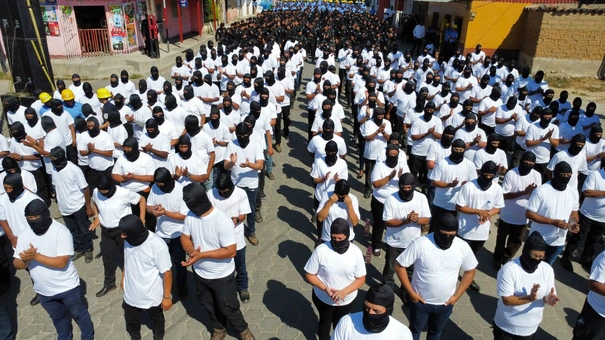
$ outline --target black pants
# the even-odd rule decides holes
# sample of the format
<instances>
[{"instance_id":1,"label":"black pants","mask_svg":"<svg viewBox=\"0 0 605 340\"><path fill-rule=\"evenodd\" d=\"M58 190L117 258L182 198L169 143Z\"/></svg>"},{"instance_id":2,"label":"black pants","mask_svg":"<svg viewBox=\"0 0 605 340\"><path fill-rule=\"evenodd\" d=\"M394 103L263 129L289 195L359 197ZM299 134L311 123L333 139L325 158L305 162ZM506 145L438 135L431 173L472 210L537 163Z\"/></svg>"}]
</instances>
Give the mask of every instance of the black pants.
<instances>
[{"instance_id":1,"label":"black pants","mask_svg":"<svg viewBox=\"0 0 605 340\"><path fill-rule=\"evenodd\" d=\"M538 171L540 174L542 179L542 183L546 183L548 180L546 177L546 172L548 163L535 163L534 170Z\"/></svg>"},{"instance_id":2,"label":"black pants","mask_svg":"<svg viewBox=\"0 0 605 340\"><path fill-rule=\"evenodd\" d=\"M92 196L92 194L94 189L97 188L101 177L105 176L109 176L111 179L112 166L111 166L104 170L94 170L96 169L89 168L88 174L87 181L89 185L89 191Z\"/></svg>"},{"instance_id":3,"label":"black pants","mask_svg":"<svg viewBox=\"0 0 605 340\"><path fill-rule=\"evenodd\" d=\"M265 167L260 171L258 175L259 184L258 187L258 193L256 197L255 206L255 210L259 212L262 206L262 201L261 194L265 192L264 191L266 176L265 177L266 172L265 168L266 167L266 163L265 162Z\"/></svg>"},{"instance_id":4,"label":"black pants","mask_svg":"<svg viewBox=\"0 0 605 340\"><path fill-rule=\"evenodd\" d=\"M359 108L357 104L352 104L351 107L351 113L353 117L353 132L354 134L358 134L359 133L360 125L358 119L358 114Z\"/></svg>"},{"instance_id":5,"label":"black pants","mask_svg":"<svg viewBox=\"0 0 605 340\"><path fill-rule=\"evenodd\" d=\"M500 141L499 148L505 152L507 159L508 165L508 169L510 169L514 168L513 163L513 155L515 144L516 144L514 135L510 136L500 136L501 140Z\"/></svg>"},{"instance_id":6,"label":"black pants","mask_svg":"<svg viewBox=\"0 0 605 340\"><path fill-rule=\"evenodd\" d=\"M29 172L34 176L37 188L37 195L44 201L47 206L51 205L49 185L48 181L48 177L45 171L44 167L34 170Z\"/></svg>"},{"instance_id":7,"label":"black pants","mask_svg":"<svg viewBox=\"0 0 605 340\"><path fill-rule=\"evenodd\" d=\"M385 243L386 253L385 264L383 270L383 283L390 285L394 290L395 286L394 280L395 268L395 263L397 258L406 248L400 248L392 247ZM412 270L408 269L408 277L411 277Z\"/></svg>"},{"instance_id":8,"label":"black pants","mask_svg":"<svg viewBox=\"0 0 605 340\"><path fill-rule=\"evenodd\" d=\"M358 153L358 160L360 171L364 171L365 167L365 161L364 156L363 158L366 142L366 141L362 134L358 131L356 134L358 142L358 148L359 152Z\"/></svg>"},{"instance_id":9,"label":"black pants","mask_svg":"<svg viewBox=\"0 0 605 340\"><path fill-rule=\"evenodd\" d=\"M501 329L493 322L492 321L493 329L494 340L530 340L534 339L535 335L535 333L531 335L527 336L519 336L508 333Z\"/></svg>"},{"instance_id":10,"label":"black pants","mask_svg":"<svg viewBox=\"0 0 605 340\"><path fill-rule=\"evenodd\" d=\"M410 171L416 178L418 182L424 184L426 183L428 170L426 162L426 156L415 155L410 153L409 156L410 164Z\"/></svg>"},{"instance_id":11,"label":"black pants","mask_svg":"<svg viewBox=\"0 0 605 340\"><path fill-rule=\"evenodd\" d=\"M346 69L339 68L339 78L341 81L340 85L339 90L341 94L344 93L344 89L346 88Z\"/></svg>"},{"instance_id":12,"label":"black pants","mask_svg":"<svg viewBox=\"0 0 605 340\"><path fill-rule=\"evenodd\" d=\"M578 233L568 233L567 244L563 253L563 256L569 258L573 257L574 253L577 249L579 244L584 240L586 240L581 256L581 262L590 262L595 252L595 245L602 237L605 233L605 223L596 221L589 218L580 212L579 214L580 232Z\"/></svg>"},{"instance_id":13,"label":"black pants","mask_svg":"<svg viewBox=\"0 0 605 340\"><path fill-rule=\"evenodd\" d=\"M487 136L495 131L495 127L493 127L483 124L479 124L479 127L484 131Z\"/></svg>"},{"instance_id":14,"label":"black pants","mask_svg":"<svg viewBox=\"0 0 605 340\"><path fill-rule=\"evenodd\" d=\"M522 156L526 151L526 150L522 148L519 144L515 142L514 145L513 150L512 163L512 167L508 169L511 169L519 166Z\"/></svg>"},{"instance_id":15,"label":"black pants","mask_svg":"<svg viewBox=\"0 0 605 340\"><path fill-rule=\"evenodd\" d=\"M282 109L282 113L277 113L276 123L274 127L274 132L275 144L281 144L282 133L281 129L282 123L282 119L283 107Z\"/></svg>"},{"instance_id":16,"label":"black pants","mask_svg":"<svg viewBox=\"0 0 605 340\"><path fill-rule=\"evenodd\" d=\"M104 270L104 287L108 288L115 286L116 277L115 272L117 267L118 253L123 257L124 241L121 237L121 231L117 228L108 228L102 227L101 238L100 244Z\"/></svg>"},{"instance_id":17,"label":"black pants","mask_svg":"<svg viewBox=\"0 0 605 340\"><path fill-rule=\"evenodd\" d=\"M137 308L129 305L123 301L122 306L124 310L124 316L126 324L126 329L132 340L137 340L141 339L141 314L145 309L153 323L152 331L154 340L159 340L164 338L165 330L165 319L161 305L160 305L146 309Z\"/></svg>"},{"instance_id":18,"label":"black pants","mask_svg":"<svg viewBox=\"0 0 605 340\"><path fill-rule=\"evenodd\" d=\"M371 201L371 211L373 220L372 237L371 244L374 249L381 249L383 245L383 235L386 226L384 221L382 217L383 216L384 204L379 202L373 195Z\"/></svg>"},{"instance_id":19,"label":"black pants","mask_svg":"<svg viewBox=\"0 0 605 340\"><path fill-rule=\"evenodd\" d=\"M313 109L308 109L308 115L307 119L308 123L307 131L308 135L308 141L310 142L313 136L313 134L311 130L316 114L317 110Z\"/></svg>"},{"instance_id":20,"label":"black pants","mask_svg":"<svg viewBox=\"0 0 605 340\"><path fill-rule=\"evenodd\" d=\"M78 153L77 148L71 145L67 145L66 148L66 153L67 159L73 163L73 164L78 165Z\"/></svg>"},{"instance_id":21,"label":"black pants","mask_svg":"<svg viewBox=\"0 0 605 340\"><path fill-rule=\"evenodd\" d=\"M440 216L444 215L445 214L451 214L456 219L457 215L456 211L450 211L435 205L434 204L431 210L431 217L430 221L429 232L433 232L437 231L437 222Z\"/></svg>"},{"instance_id":22,"label":"black pants","mask_svg":"<svg viewBox=\"0 0 605 340\"><path fill-rule=\"evenodd\" d=\"M157 218L152 214L146 211L145 212L145 225L149 231L155 232L157 222ZM134 215L138 217L140 216L140 207L138 203L137 204L131 205L132 213ZM141 191L137 193L145 198L147 201L147 199L149 195L149 191L147 192Z\"/></svg>"},{"instance_id":23,"label":"black pants","mask_svg":"<svg viewBox=\"0 0 605 340\"><path fill-rule=\"evenodd\" d=\"M372 160L365 158L364 157L365 169L365 183L364 188L366 193L372 191L371 173L376 163L376 160Z\"/></svg>"},{"instance_id":24,"label":"black pants","mask_svg":"<svg viewBox=\"0 0 605 340\"><path fill-rule=\"evenodd\" d=\"M347 78L345 85L345 91L346 103L349 107L350 106L353 100L353 93L352 84L351 80L348 80ZM356 121L356 117L354 115L354 117Z\"/></svg>"},{"instance_id":25,"label":"black pants","mask_svg":"<svg viewBox=\"0 0 605 340\"><path fill-rule=\"evenodd\" d=\"M283 137L287 139L289 138L289 128L291 124L290 114L291 106L286 106L282 107L282 116L284 125L283 130ZM276 143L279 144L281 143L281 134L278 141L277 135L276 134Z\"/></svg>"},{"instance_id":26,"label":"black pants","mask_svg":"<svg viewBox=\"0 0 605 340\"><path fill-rule=\"evenodd\" d=\"M313 290L312 299L314 304L317 309L319 314L318 331L318 336L319 340L330 340L330 332L331 328L335 328L341 318L346 315L349 314L352 309L352 303L345 305L337 306L333 306L326 304L317 297Z\"/></svg>"},{"instance_id":27,"label":"black pants","mask_svg":"<svg viewBox=\"0 0 605 340\"><path fill-rule=\"evenodd\" d=\"M600 340L605 338L605 319L593 309L593 307L585 300L582 310L577 319L576 324L573 330L573 336L572 340Z\"/></svg>"},{"instance_id":28,"label":"black pants","mask_svg":"<svg viewBox=\"0 0 605 340\"><path fill-rule=\"evenodd\" d=\"M527 225L516 225L505 222L501 219L499 219L498 224L496 242L495 251L494 249L493 258L495 263L500 263L504 264L513 258L521 246L527 229Z\"/></svg>"},{"instance_id":29,"label":"black pants","mask_svg":"<svg viewBox=\"0 0 605 340\"><path fill-rule=\"evenodd\" d=\"M467 240L459 236L458 234L458 238L459 237L467 243L468 243L470 247L473 252L473 254L477 255L478 253L482 248L486 241Z\"/></svg>"},{"instance_id":30,"label":"black pants","mask_svg":"<svg viewBox=\"0 0 605 340\"><path fill-rule=\"evenodd\" d=\"M172 282L176 282L176 286L180 289L187 289L187 268L180 264L186 260L186 253L184 250L180 241L180 237L175 237L177 238L169 239L165 238L163 239L167 244L172 263L173 273L176 272L176 279ZM173 283L173 287L175 286Z\"/></svg>"},{"instance_id":31,"label":"black pants","mask_svg":"<svg viewBox=\"0 0 605 340\"><path fill-rule=\"evenodd\" d=\"M7 237L4 235L0 237L0 292L4 288L10 285L10 264L9 259L6 254L6 250L8 250L11 245Z\"/></svg>"},{"instance_id":32,"label":"black pants","mask_svg":"<svg viewBox=\"0 0 605 340\"><path fill-rule=\"evenodd\" d=\"M424 47L423 44L423 38L415 38L414 36L412 49L411 52L413 56L415 50L418 53L416 54L420 54L420 53Z\"/></svg>"},{"instance_id":33,"label":"black pants","mask_svg":"<svg viewBox=\"0 0 605 340\"><path fill-rule=\"evenodd\" d=\"M86 212L86 206L84 205L77 211L70 215L64 215L62 216L66 226L70 231L73 237L74 251L77 253L85 252L93 250L93 244L92 237L93 233L89 230L90 222Z\"/></svg>"},{"instance_id":34,"label":"black pants","mask_svg":"<svg viewBox=\"0 0 605 340\"><path fill-rule=\"evenodd\" d=\"M223 278L217 279L207 279L200 277L194 270L197 290L197 297L199 302L204 306L210 317L212 328L221 330L226 329L227 321L235 329L237 333L242 333L249 327L240 310L240 305L237 296L234 272Z\"/></svg>"}]
</instances>

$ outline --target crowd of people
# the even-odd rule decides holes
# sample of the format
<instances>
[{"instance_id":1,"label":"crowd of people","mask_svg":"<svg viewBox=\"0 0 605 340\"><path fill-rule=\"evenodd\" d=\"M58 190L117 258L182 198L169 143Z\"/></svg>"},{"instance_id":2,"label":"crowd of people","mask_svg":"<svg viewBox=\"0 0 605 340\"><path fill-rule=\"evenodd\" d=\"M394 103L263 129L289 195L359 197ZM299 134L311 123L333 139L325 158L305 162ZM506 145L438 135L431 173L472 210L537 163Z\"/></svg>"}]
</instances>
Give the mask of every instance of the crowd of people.
<instances>
[{"instance_id":1,"label":"crowd of people","mask_svg":"<svg viewBox=\"0 0 605 340\"><path fill-rule=\"evenodd\" d=\"M125 328L132 339L141 339L141 312L149 313L154 339L165 338L164 312L172 307L172 290L182 299L188 296L187 267L192 267L197 299L209 314L213 340L226 339L228 323L243 340L254 339L239 305L250 301L245 247L260 245L255 225L263 223L262 200L277 193L264 191L266 180L275 180L273 154L282 152L290 135L290 110L295 97L307 100L307 149L312 159L311 176L314 189L313 221L317 226L317 243L304 268L318 315L318 339L417 339L428 324L428 339L439 339L455 305L467 289L482 290L474 280L478 263L477 254L490 237L497 239L491 265L498 271L496 288L499 298L493 320L493 339L534 339L546 305L556 306L559 301L553 264L559 256L564 269L573 271L575 259L590 273L589 292L573 331L575 340L602 339L605 335L605 252L595 257L595 249L605 233L605 144L595 102L584 105L580 97L569 102L566 90L556 96L541 71L519 70L496 55L487 56L479 46L465 57L458 48L448 61L419 41L416 55L397 46L394 28L353 5L290 3L216 31L216 40L184 53L164 78L156 67L135 85L126 71L110 76L110 85L95 89L74 73L70 84L58 79L55 93L37 91L38 100L29 107L20 106L15 98L5 97L3 104L11 139L0 136L2 194L0 198L0 294L11 289L11 267L28 270L36 295L29 304L41 304L52 320L59 339L73 339L72 317L80 328L83 339L94 339L94 327L83 297L74 261L94 262L93 235L100 228L100 250L104 271L104 285L96 294L99 299L122 287ZM362 219L358 196L350 190L349 167L358 167L357 179L364 181L363 199L370 200L371 219L363 233L372 240L365 252L356 244L355 228ZM366 281L366 265L384 253L383 283L367 290L362 311L354 313L352 302ZM397 294L411 312L408 327L391 316ZM55 201L65 224L53 219L48 208ZM304 85L301 73L312 64L312 78ZM124 265L119 282L115 271L123 254ZM346 158L351 147L357 154Z\"/></svg>"}]
</instances>

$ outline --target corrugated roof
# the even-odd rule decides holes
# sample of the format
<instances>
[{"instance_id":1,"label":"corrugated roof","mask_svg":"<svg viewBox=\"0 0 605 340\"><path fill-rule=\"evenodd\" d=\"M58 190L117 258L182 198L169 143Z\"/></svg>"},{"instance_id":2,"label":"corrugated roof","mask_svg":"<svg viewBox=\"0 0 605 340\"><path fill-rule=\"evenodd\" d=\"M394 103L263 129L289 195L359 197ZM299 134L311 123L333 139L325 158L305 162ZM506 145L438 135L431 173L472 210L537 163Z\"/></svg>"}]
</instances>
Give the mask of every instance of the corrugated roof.
<instances>
[{"instance_id":1,"label":"corrugated roof","mask_svg":"<svg viewBox=\"0 0 605 340\"><path fill-rule=\"evenodd\" d=\"M591 5L579 7L576 5L566 5L562 4L548 3L549 4L534 5L525 7L528 11L557 12L582 13L605 13L605 5ZM555 0L553 1L559 1Z\"/></svg>"}]
</instances>

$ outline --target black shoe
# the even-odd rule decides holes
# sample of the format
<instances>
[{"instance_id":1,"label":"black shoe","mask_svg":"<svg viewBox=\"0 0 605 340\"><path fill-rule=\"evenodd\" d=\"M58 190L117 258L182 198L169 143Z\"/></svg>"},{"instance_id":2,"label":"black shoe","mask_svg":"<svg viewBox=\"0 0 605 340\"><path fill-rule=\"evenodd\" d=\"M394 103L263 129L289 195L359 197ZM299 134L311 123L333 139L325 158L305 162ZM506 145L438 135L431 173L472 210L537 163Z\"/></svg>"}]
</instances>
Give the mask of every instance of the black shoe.
<instances>
[{"instance_id":1,"label":"black shoe","mask_svg":"<svg viewBox=\"0 0 605 340\"><path fill-rule=\"evenodd\" d=\"M84 252L75 252L71 257L72 262L74 262L80 258L84 256Z\"/></svg>"},{"instance_id":2,"label":"black shoe","mask_svg":"<svg viewBox=\"0 0 605 340\"><path fill-rule=\"evenodd\" d=\"M91 263L93 260L93 254L92 250L90 251L88 251L84 253L85 259L85 263Z\"/></svg>"},{"instance_id":3,"label":"black shoe","mask_svg":"<svg viewBox=\"0 0 605 340\"><path fill-rule=\"evenodd\" d=\"M265 193L263 192L262 191L259 195L262 200L265 200L267 197Z\"/></svg>"},{"instance_id":4,"label":"black shoe","mask_svg":"<svg viewBox=\"0 0 605 340\"><path fill-rule=\"evenodd\" d=\"M574 271L572 262L570 258L566 256L562 256L560 259L560 263L563 268L570 272L572 272Z\"/></svg>"},{"instance_id":5,"label":"black shoe","mask_svg":"<svg viewBox=\"0 0 605 340\"><path fill-rule=\"evenodd\" d=\"M369 192L365 192L364 197L366 199L370 198L372 194L372 192L368 191Z\"/></svg>"},{"instance_id":6,"label":"black shoe","mask_svg":"<svg viewBox=\"0 0 605 340\"><path fill-rule=\"evenodd\" d=\"M30 306L35 306L39 304L40 303L39 296L37 293L31 301L30 299Z\"/></svg>"},{"instance_id":7,"label":"black shoe","mask_svg":"<svg viewBox=\"0 0 605 340\"><path fill-rule=\"evenodd\" d=\"M240 291L239 294L241 302L244 304L248 303L250 299L250 294L248 290L242 290L244 291Z\"/></svg>"},{"instance_id":8,"label":"black shoe","mask_svg":"<svg viewBox=\"0 0 605 340\"><path fill-rule=\"evenodd\" d=\"M480 292L480 286L473 280L470 286L468 287L472 290L478 292Z\"/></svg>"},{"instance_id":9,"label":"black shoe","mask_svg":"<svg viewBox=\"0 0 605 340\"><path fill-rule=\"evenodd\" d=\"M256 223L263 223L264 221L264 220L260 211L256 211L255 219Z\"/></svg>"},{"instance_id":10,"label":"black shoe","mask_svg":"<svg viewBox=\"0 0 605 340\"><path fill-rule=\"evenodd\" d=\"M111 291L115 290L117 288L115 285L111 287L103 287L100 291L95 294L97 298L98 297L102 297L106 295Z\"/></svg>"}]
</instances>

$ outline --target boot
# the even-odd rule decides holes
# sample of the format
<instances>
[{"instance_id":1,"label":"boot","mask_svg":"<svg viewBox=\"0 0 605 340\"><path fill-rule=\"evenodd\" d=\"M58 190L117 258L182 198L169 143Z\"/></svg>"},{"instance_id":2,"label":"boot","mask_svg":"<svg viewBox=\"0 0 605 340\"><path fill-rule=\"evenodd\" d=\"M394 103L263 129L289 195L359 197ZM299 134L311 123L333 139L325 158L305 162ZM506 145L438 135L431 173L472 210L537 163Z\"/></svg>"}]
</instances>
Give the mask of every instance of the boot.
<instances>
[{"instance_id":1,"label":"boot","mask_svg":"<svg viewBox=\"0 0 605 340\"><path fill-rule=\"evenodd\" d=\"M239 334L241 340L255 340L255 338L249 328L243 332Z\"/></svg>"},{"instance_id":2,"label":"boot","mask_svg":"<svg viewBox=\"0 0 605 340\"><path fill-rule=\"evenodd\" d=\"M227 330L225 329L214 329L212 335L211 340L222 340L226 339L227 335Z\"/></svg>"}]
</instances>

